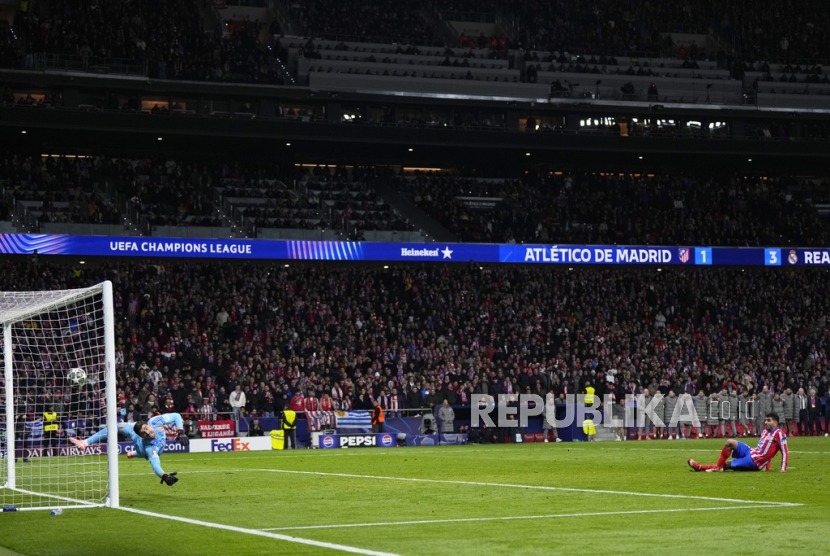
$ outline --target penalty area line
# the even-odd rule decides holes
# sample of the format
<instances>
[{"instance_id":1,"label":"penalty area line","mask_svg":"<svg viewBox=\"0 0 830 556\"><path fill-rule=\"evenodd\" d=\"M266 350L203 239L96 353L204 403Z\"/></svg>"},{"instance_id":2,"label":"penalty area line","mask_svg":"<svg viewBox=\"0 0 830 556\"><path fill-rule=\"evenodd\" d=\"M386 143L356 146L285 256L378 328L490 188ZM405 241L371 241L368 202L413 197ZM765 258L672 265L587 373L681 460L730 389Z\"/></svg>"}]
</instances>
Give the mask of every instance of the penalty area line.
<instances>
[{"instance_id":1,"label":"penalty area line","mask_svg":"<svg viewBox=\"0 0 830 556\"><path fill-rule=\"evenodd\" d=\"M745 504L765 505L769 507L790 507L800 506L804 504L783 502L748 500L713 497L673 494L646 493L597 489L586 489L537 485L528 485L448 480L363 475L339 473L307 471L270 469L253 469L254 471L278 473L315 475L367 479L446 484L455 484L475 486L500 487L570 492L578 492L634 496L699 500Z\"/></svg>"},{"instance_id":2,"label":"penalty area line","mask_svg":"<svg viewBox=\"0 0 830 556\"><path fill-rule=\"evenodd\" d=\"M430 524L436 524L466 522L499 521L580 517L596 517L616 515L663 513L698 511L713 511L760 508L769 509L769 505L753 505L747 506L665 509L583 513L524 516L487 517L479 518L462 518L439 520L430 520L350 524L319 525L309 526L287 527L260 529L264 531L302 530L361 527Z\"/></svg>"},{"instance_id":3,"label":"penalty area line","mask_svg":"<svg viewBox=\"0 0 830 556\"><path fill-rule=\"evenodd\" d=\"M215 523L146 511L133 508L119 507L120 510L142 515L212 528L263 537L289 542L308 545L323 548L368 556L401 556L394 553L375 551L344 545L313 540L274 533L262 530L251 529Z\"/></svg>"}]
</instances>

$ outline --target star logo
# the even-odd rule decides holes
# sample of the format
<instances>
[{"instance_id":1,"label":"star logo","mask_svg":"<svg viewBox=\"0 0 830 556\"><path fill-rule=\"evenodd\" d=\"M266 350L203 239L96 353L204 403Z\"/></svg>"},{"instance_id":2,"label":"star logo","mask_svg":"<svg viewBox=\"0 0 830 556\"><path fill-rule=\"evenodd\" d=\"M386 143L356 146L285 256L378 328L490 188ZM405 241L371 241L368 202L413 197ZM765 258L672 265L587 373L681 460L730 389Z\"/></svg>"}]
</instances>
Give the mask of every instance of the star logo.
<instances>
[{"instance_id":1,"label":"star logo","mask_svg":"<svg viewBox=\"0 0 830 556\"><path fill-rule=\"evenodd\" d=\"M450 250L448 246L440 253L442 253L444 257L442 258L447 259L447 258L451 259L451 254L452 256L453 251Z\"/></svg>"}]
</instances>

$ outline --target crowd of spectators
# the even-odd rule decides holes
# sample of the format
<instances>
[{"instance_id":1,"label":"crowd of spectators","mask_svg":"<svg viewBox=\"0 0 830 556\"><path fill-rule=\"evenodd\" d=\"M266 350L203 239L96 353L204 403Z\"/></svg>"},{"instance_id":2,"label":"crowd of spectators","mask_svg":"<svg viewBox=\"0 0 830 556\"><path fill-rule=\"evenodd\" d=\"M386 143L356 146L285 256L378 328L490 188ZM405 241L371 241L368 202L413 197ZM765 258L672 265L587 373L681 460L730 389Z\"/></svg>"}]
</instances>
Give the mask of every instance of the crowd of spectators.
<instances>
[{"instance_id":1,"label":"crowd of spectators","mask_svg":"<svg viewBox=\"0 0 830 556\"><path fill-rule=\"evenodd\" d=\"M656 52L666 45L666 39L660 34L675 24L688 22L690 15L684 4L661 2L646 4L630 1L621 2L609 0L545 1L492 0L484 3L488 9L483 11L496 11L507 18L515 32L513 43L519 48L530 50L556 50L564 48L580 48L610 52L629 51Z\"/></svg>"},{"instance_id":2,"label":"crowd of spectators","mask_svg":"<svg viewBox=\"0 0 830 556\"><path fill-rule=\"evenodd\" d=\"M737 245L746 246L783 245L823 246L830 240L826 225L813 205L823 199L824 182L796 178L704 177L672 175L562 174L547 173L540 175L527 174L520 180L482 180L437 176L420 176L415 179L397 178L394 183L398 189L410 196L417 205L465 241L488 242L660 245ZM502 198L491 211L468 207L460 196Z\"/></svg>"},{"instance_id":3,"label":"crowd of spectators","mask_svg":"<svg viewBox=\"0 0 830 556\"><path fill-rule=\"evenodd\" d=\"M676 51L667 32L716 33L734 47L736 63L784 60L809 64L828 59L824 51L830 20L819 0L798 0L783 6L764 0L762 6L742 0L725 4L711 0L694 0L685 3L602 0L551 1L485 0L478 2L445 2L431 7L438 13L470 4L465 11L499 13L508 23L512 36L509 45L505 36L461 36L463 47L487 48L497 57L506 57L508 49L609 53L654 53ZM33 69L33 53L45 52L76 55L86 65L95 65L107 59L118 58L147 62L150 76L159 78L280 83L283 78L275 52L259 38L280 33L279 25L247 21L230 23L222 31L206 32L197 0L168 3L145 0L117 3L58 0L49 3L48 13L36 4L16 16L13 28L0 26L0 65ZM286 3L289 13L308 37L364 42L439 43L419 3L413 1L372 0L355 6L328 0L295 0ZM689 63L710 54L692 44L691 49L682 48L678 56ZM788 73L787 80L792 80L797 71ZM820 81L825 77L807 76Z\"/></svg>"},{"instance_id":4,"label":"crowd of spectators","mask_svg":"<svg viewBox=\"0 0 830 556\"><path fill-rule=\"evenodd\" d=\"M293 0L288 2L289 14L299 25L306 36L317 38L328 38L362 42L407 42L415 44L430 42L433 34L427 21L422 14L420 3L414 0L368 0L357 5L330 0Z\"/></svg>"},{"instance_id":5,"label":"crowd of spectators","mask_svg":"<svg viewBox=\"0 0 830 556\"><path fill-rule=\"evenodd\" d=\"M509 47L527 51L572 49L576 51L656 53L674 49L666 33L714 34L733 46L739 60L828 60L824 47L827 42L830 22L819 0L801 0L782 6L766 0L760 5L743 0L726 4L710 0L695 0L683 3L661 2L640 3L603 0L553 1L485 0L473 2L453 1L432 6L434 12L498 13L508 21L512 35ZM367 41L370 36L379 36L419 39L430 36L423 28L423 20L415 16L418 26L398 25L418 13L407 3L391 6L376 1L359 11L353 10L343 18L324 3L309 0L305 5L298 2L291 3L291 12L300 20L307 36L320 36L325 33L355 36L351 40ZM463 36L461 40L464 46L502 50L508 46L503 37ZM678 54L681 59L691 61L721 53L708 52L694 44L690 48L682 47ZM816 13L815 19L806 15Z\"/></svg>"},{"instance_id":6,"label":"crowd of spectators","mask_svg":"<svg viewBox=\"0 0 830 556\"><path fill-rule=\"evenodd\" d=\"M387 170L369 167L243 169L237 164L202 164L165 157L158 159L41 157L7 154L0 164L0 176L7 202L20 201L43 222L119 223L123 216L110 199L100 193L104 186L127 199L139 222L151 226L183 226L216 227L226 225L221 208L248 229L279 228L338 230L358 239L362 231L412 231L413 225L379 195L376 184L388 182L462 241L485 242L657 245L763 246L770 245L823 246L830 237L815 205L827 202L823 181L788 177L769 178L663 174L530 173L512 178L465 177L442 175L391 176ZM827 131L818 127L810 132L818 136Z\"/></svg>"},{"instance_id":7,"label":"crowd of spectators","mask_svg":"<svg viewBox=\"0 0 830 556\"><path fill-rule=\"evenodd\" d=\"M151 226L185 226L216 227L224 225L214 205L215 193L213 187L216 177L212 171L193 163L187 163L169 158L159 160L137 159L123 159L113 161L112 173L119 178L121 191L130 191L133 195L130 201L131 206L141 215L141 220Z\"/></svg>"},{"instance_id":8,"label":"crowd of spectators","mask_svg":"<svg viewBox=\"0 0 830 556\"><path fill-rule=\"evenodd\" d=\"M734 48L740 60L811 60L828 59L824 47L827 43L830 20L820 0L799 0L782 5L766 0L760 3L741 0L724 4L715 0L693 0L689 2L643 2L607 0L548 1L530 0L478 0L474 2L451 0L431 5L432 12L438 14L443 11L469 13L473 20L482 13L499 14L507 21L512 34L510 47L527 50L553 50L570 49L600 52L658 52L673 48L667 33L713 34L723 39ZM366 42L384 37L411 40L422 40L431 36L425 20L412 2L391 3L385 0L374 0L356 9L321 0L288 1L290 11L307 36L348 35L353 40ZM497 37L463 36L464 46L503 50L507 45ZM690 49L684 47L679 54L680 58L694 60L705 55L704 50L693 45Z\"/></svg>"},{"instance_id":9,"label":"crowd of spectators","mask_svg":"<svg viewBox=\"0 0 830 556\"><path fill-rule=\"evenodd\" d=\"M62 222L104 224L121 224L124 217L111 198L118 195L129 199L128 203L139 219L151 226L222 226L214 202L215 193L214 186L222 173L229 175L231 171L227 165L210 168L195 163L171 159L115 158L103 156L75 157L6 153L0 160L0 179L6 199L24 202L27 211L39 211L38 218L41 222ZM115 195L104 195L103 190L109 191Z\"/></svg>"},{"instance_id":10,"label":"crowd of spectators","mask_svg":"<svg viewBox=\"0 0 830 556\"><path fill-rule=\"evenodd\" d=\"M555 270L542 268L479 265L325 266L232 262L122 262L74 270L69 265L33 260L6 261L0 268L0 291L66 289L112 279L115 299L116 367L119 405L132 414L174 410L186 416L210 419L231 412L230 394L238 388L245 394L239 416L269 417L286 406L309 407L323 401L335 408L369 408L373 401L397 394L400 408L434 407L447 399L450 405L466 405L473 393L562 395L578 392L591 380L599 394L684 393L708 395L725 387L752 392L816 389L821 396L827 394L830 336L826 335L830 273L822 269L800 269L790 272L760 268L602 269ZM70 394L60 381L70 362L61 360L61 349L30 347L31 358L21 376L21 396L31 398L33 412ZM100 407L100 394L88 389L86 412ZM84 355L92 377L99 362L93 349ZM49 335L26 334L40 342Z\"/></svg>"},{"instance_id":11,"label":"crowd of spectators","mask_svg":"<svg viewBox=\"0 0 830 556\"><path fill-rule=\"evenodd\" d=\"M606 57L602 55L589 57L577 56L575 61L567 59L562 53L553 53L540 59L534 54L526 65L526 73L531 67L537 73L542 71L576 73L603 75L612 75L648 77L682 77L681 73L671 70L700 69L697 61L675 61L667 67L664 62L652 68L648 62L624 67L620 67L616 58L612 56Z\"/></svg>"},{"instance_id":12,"label":"crowd of spectators","mask_svg":"<svg viewBox=\"0 0 830 556\"><path fill-rule=\"evenodd\" d=\"M514 220L513 213L514 206L508 206L503 199L517 200L524 196L521 180L515 179L481 180L474 178L423 175L415 177L396 177L392 186L412 200L414 204L451 232L464 241L481 242L510 241L514 236L510 226ZM471 206L464 201L463 197L486 198L494 199L485 209Z\"/></svg>"},{"instance_id":13,"label":"crowd of spectators","mask_svg":"<svg viewBox=\"0 0 830 556\"><path fill-rule=\"evenodd\" d=\"M824 73L823 67L819 64L802 66L797 63L793 65L789 64L782 66L771 68L768 63L758 63L746 62L741 69L745 72L761 73L764 75L755 76L752 82L752 87L757 91L759 82L795 83L823 85L830 84L830 77ZM785 87L783 92L787 93L787 89L793 92L791 88ZM820 94L826 91L819 90L812 92ZM805 92L810 90L805 87ZM750 78L753 76L745 76Z\"/></svg>"},{"instance_id":14,"label":"crowd of spectators","mask_svg":"<svg viewBox=\"0 0 830 556\"><path fill-rule=\"evenodd\" d=\"M418 77L422 78L479 81L486 81L510 83L519 83L519 78L518 74L494 75L486 75L484 76L474 75L471 70L460 70L457 74L453 72L448 73L439 69L415 71L415 70L410 71L403 68L399 70L394 69L390 70L381 68L374 71L371 69L354 68L350 67L347 71L336 71L331 67L326 68L320 65L316 68L310 66L309 73L315 72L320 73L340 73L372 76L370 75L389 77Z\"/></svg>"},{"instance_id":15,"label":"crowd of spectators","mask_svg":"<svg viewBox=\"0 0 830 556\"><path fill-rule=\"evenodd\" d=\"M766 0L756 1L741 0L725 3L708 0L696 0L692 3L696 12L709 15L714 20L710 26L730 41L746 60L780 60L811 61L828 60L826 45L830 37L830 16L827 12L825 4L819 0L802 0L781 4Z\"/></svg>"},{"instance_id":16,"label":"crowd of spectators","mask_svg":"<svg viewBox=\"0 0 830 556\"><path fill-rule=\"evenodd\" d=\"M313 203L307 197L285 188L281 182L273 179L250 183L245 183L235 180L223 180L221 195L234 213L243 219L245 225L255 229L270 228L303 229L309 230L318 229L332 229L333 222L325 213L320 211L319 203Z\"/></svg>"},{"instance_id":17,"label":"crowd of spectators","mask_svg":"<svg viewBox=\"0 0 830 556\"><path fill-rule=\"evenodd\" d=\"M480 8L475 11L498 12L508 18L517 33L514 41L526 49L558 49L572 47L608 52L621 51L657 52L671 46L662 33L691 33L717 36L733 47L741 60L827 60L826 48L830 18L820 0L800 0L783 5L766 0L759 3L746 0L724 3L713 0L694 0L682 3L664 2L620 2L608 0L550 1L490 0L476 3ZM684 54L696 58L693 51L684 49L680 57L685 58Z\"/></svg>"},{"instance_id":18,"label":"crowd of spectators","mask_svg":"<svg viewBox=\"0 0 830 556\"><path fill-rule=\"evenodd\" d=\"M298 49L299 56L311 59L348 59L345 53L360 54L368 54L379 57L383 55L382 61L389 60L389 55L426 56L443 56L449 58L488 59L507 59L507 52L490 50L483 52L474 50L475 47L464 48L436 47L422 47L412 44L372 45L368 46L350 45L343 41L333 45L309 39L304 42L288 38L282 39L277 41L280 48L287 49Z\"/></svg>"},{"instance_id":19,"label":"crowd of spectators","mask_svg":"<svg viewBox=\"0 0 830 556\"><path fill-rule=\"evenodd\" d=\"M130 2L115 2L68 0L56 0L49 3L48 15L40 10L37 4L27 11L16 15L14 28L19 40L7 36L10 32L0 30L0 66L32 69L34 53L77 55L84 67L110 64L109 60L116 58L146 63L149 76L162 79L176 79L268 83L282 83L282 78L274 52L259 39L263 23L247 21L228 24L226 31L207 32L196 0L184 0L177 2L156 2L152 0L134 0Z\"/></svg>"},{"instance_id":20,"label":"crowd of spectators","mask_svg":"<svg viewBox=\"0 0 830 556\"><path fill-rule=\"evenodd\" d=\"M378 170L372 167L295 169L243 169L237 164L200 164L191 160L178 160L171 157L157 158L65 157L8 154L0 160L0 185L4 187L3 208L16 201L24 201L26 210L37 212L36 219L42 222L81 222L97 224L118 224L124 217L111 200L99 192L104 188L128 200L126 204L130 216L152 233L160 226L195 227L217 227L230 225L222 217L221 208L250 228L273 228L341 230L354 240L367 230L396 231L413 230L412 224L381 197L373 186Z\"/></svg>"},{"instance_id":21,"label":"crowd of spectators","mask_svg":"<svg viewBox=\"0 0 830 556\"><path fill-rule=\"evenodd\" d=\"M477 37L462 32L459 36L459 40L462 47L484 49L489 48L491 52L496 53L502 52L506 55L509 47L508 39L501 35L493 35L487 38L482 31Z\"/></svg>"},{"instance_id":22,"label":"crowd of spectators","mask_svg":"<svg viewBox=\"0 0 830 556\"><path fill-rule=\"evenodd\" d=\"M18 203L17 209L32 213L36 220L42 223L122 224L122 214L109 198L94 189L102 178L99 168L100 159L80 157L40 157L7 153L0 160L0 182L3 186L5 213L7 220L11 204Z\"/></svg>"},{"instance_id":23,"label":"crowd of spectators","mask_svg":"<svg viewBox=\"0 0 830 556\"><path fill-rule=\"evenodd\" d=\"M361 238L361 231L372 230L391 231L412 230L412 225L377 193L373 185L378 176L378 169L371 167L343 167L327 168L319 166L305 170L278 170L271 172L254 172L221 179L219 193L234 215L243 218L246 226L258 229L269 228L339 230L352 239Z\"/></svg>"},{"instance_id":24,"label":"crowd of spectators","mask_svg":"<svg viewBox=\"0 0 830 556\"><path fill-rule=\"evenodd\" d=\"M350 171L343 167L339 167L330 172L304 174L297 184L307 192L309 202L330 210L336 217L348 222L360 230L402 231L414 229L412 225L380 196L372 185L377 176L377 170L373 168L357 168Z\"/></svg>"}]
</instances>

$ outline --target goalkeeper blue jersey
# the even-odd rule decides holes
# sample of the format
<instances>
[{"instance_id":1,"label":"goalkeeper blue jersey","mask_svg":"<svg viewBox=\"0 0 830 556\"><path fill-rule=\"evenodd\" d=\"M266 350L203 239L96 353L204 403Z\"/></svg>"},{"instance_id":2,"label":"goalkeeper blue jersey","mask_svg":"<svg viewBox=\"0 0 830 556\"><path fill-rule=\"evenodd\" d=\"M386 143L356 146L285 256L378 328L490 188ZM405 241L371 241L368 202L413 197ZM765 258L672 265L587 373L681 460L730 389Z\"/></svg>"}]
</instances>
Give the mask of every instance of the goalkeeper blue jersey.
<instances>
[{"instance_id":1,"label":"goalkeeper blue jersey","mask_svg":"<svg viewBox=\"0 0 830 556\"><path fill-rule=\"evenodd\" d=\"M140 453L149 455L153 453L160 454L163 452L166 443L165 426L174 423L179 429L183 428L183 422L179 413L170 413L156 416L149 420L148 423L156 432L156 437L151 440L144 439L139 437L133 432L132 437L134 443ZM138 444L141 443L140 450Z\"/></svg>"}]
</instances>

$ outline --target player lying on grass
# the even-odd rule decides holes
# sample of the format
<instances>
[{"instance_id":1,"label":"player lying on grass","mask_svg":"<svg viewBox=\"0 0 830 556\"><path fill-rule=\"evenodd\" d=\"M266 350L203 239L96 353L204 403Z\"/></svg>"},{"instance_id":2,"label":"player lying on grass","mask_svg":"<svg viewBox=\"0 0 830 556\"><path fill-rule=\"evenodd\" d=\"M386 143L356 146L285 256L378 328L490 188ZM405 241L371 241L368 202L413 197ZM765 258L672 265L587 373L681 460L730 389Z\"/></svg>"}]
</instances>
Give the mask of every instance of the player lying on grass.
<instances>
[{"instance_id":1,"label":"player lying on grass","mask_svg":"<svg viewBox=\"0 0 830 556\"><path fill-rule=\"evenodd\" d=\"M175 424L176 428L177 440L183 447L189 445L189 440L184 431L182 418L178 412L155 416L147 422L142 420L133 424L120 422L118 431L130 436L136 449L127 453L127 457L131 458L137 455L145 458L149 461L156 475L160 477L162 482L170 486L178 482L177 473L164 474L160 464L159 455L164 451L165 443L165 425ZM107 428L105 427L86 440L72 438L68 439L81 449L86 449L89 444L107 441Z\"/></svg>"},{"instance_id":2,"label":"player lying on grass","mask_svg":"<svg viewBox=\"0 0 830 556\"><path fill-rule=\"evenodd\" d=\"M781 472L786 472L789 458L786 436L779 428L779 417L774 411L766 414L764 424L764 430L755 449L735 439L727 440L716 465L702 465L689 458L688 463L695 471L719 472L728 469L739 471L757 471L761 469L769 470L774 457L780 451L782 455ZM731 462L726 460L732 456Z\"/></svg>"}]
</instances>

